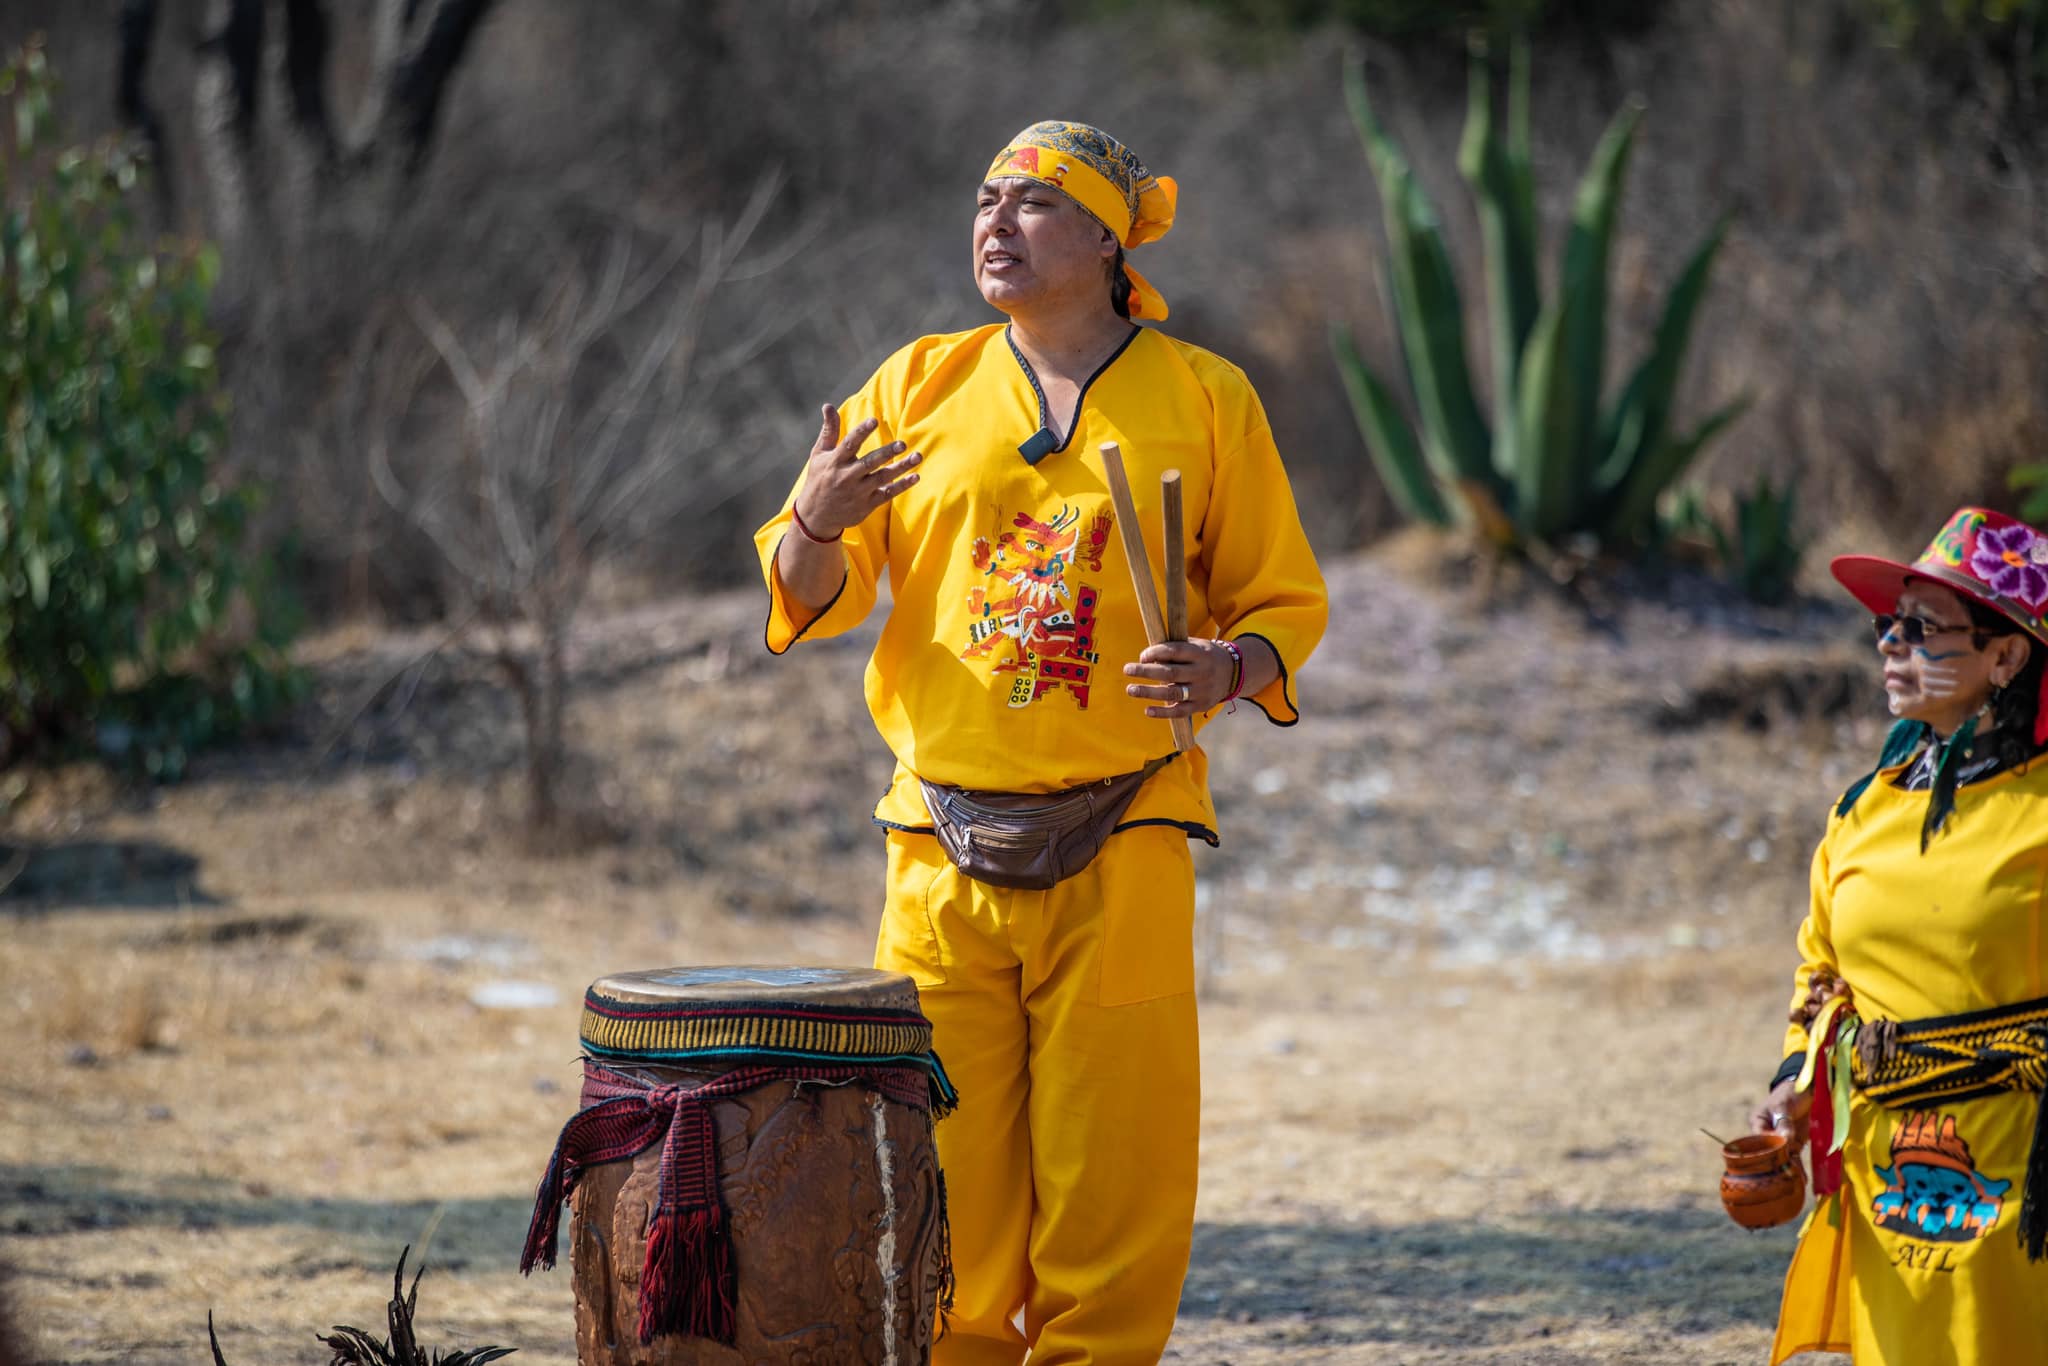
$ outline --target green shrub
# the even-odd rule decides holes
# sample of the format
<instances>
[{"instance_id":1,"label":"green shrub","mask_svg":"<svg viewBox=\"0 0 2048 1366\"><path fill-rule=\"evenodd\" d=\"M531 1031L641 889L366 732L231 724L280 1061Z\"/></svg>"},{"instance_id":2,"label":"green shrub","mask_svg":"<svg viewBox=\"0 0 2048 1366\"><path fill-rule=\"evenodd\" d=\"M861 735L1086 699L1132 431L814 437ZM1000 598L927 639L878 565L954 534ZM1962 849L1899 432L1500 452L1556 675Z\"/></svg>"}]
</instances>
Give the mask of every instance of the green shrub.
<instances>
[{"instance_id":1,"label":"green shrub","mask_svg":"<svg viewBox=\"0 0 2048 1366\"><path fill-rule=\"evenodd\" d=\"M1368 450L1399 506L1412 518L1439 523L1462 517L1504 547L1526 548L1590 534L1606 546L1636 550L1653 538L1657 498L1744 406L1732 403L1682 434L1669 429L1690 332L1723 231L1712 228L1675 282L1647 355L1611 402L1602 404L1610 246L1639 111L1627 108L1609 125L1579 186L1553 298L1542 299L1528 126L1527 47L1516 47L1505 118L1495 111L1486 61L1475 54L1460 169L1473 189L1482 228L1494 397L1491 419L1480 408L1465 355L1463 308L1457 276L1434 209L1401 152L1374 115L1356 59L1346 69L1347 96L1381 194L1394 321L1420 423L1412 426L1391 389L1366 367L1348 328L1334 324L1331 341Z\"/></svg>"},{"instance_id":2,"label":"green shrub","mask_svg":"<svg viewBox=\"0 0 2048 1366\"><path fill-rule=\"evenodd\" d=\"M2018 513L2022 520L2038 525L2048 521L2048 462L2022 464L2008 474L2008 489L2026 495Z\"/></svg>"},{"instance_id":3,"label":"green shrub","mask_svg":"<svg viewBox=\"0 0 2048 1366\"><path fill-rule=\"evenodd\" d=\"M0 137L0 765L28 750L92 741L165 777L177 777L191 748L231 732L281 698L293 684L282 655L286 624L244 543L252 498L215 478L226 436L225 403L204 310L216 269L212 251L147 245L128 209L142 169L127 145L53 146L52 81L42 49L33 41L0 65L0 107L12 114L12 138Z\"/></svg>"}]
</instances>

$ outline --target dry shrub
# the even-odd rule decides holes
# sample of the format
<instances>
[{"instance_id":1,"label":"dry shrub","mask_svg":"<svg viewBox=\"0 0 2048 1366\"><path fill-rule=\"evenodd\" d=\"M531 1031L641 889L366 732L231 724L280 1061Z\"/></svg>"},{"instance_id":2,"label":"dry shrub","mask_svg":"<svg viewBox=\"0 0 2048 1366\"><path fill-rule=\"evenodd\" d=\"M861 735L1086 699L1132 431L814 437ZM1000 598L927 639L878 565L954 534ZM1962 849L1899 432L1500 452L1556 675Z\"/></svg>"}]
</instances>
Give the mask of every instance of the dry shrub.
<instances>
[{"instance_id":1,"label":"dry shrub","mask_svg":"<svg viewBox=\"0 0 2048 1366\"><path fill-rule=\"evenodd\" d=\"M122 945L65 963L19 986L14 1004L32 1036L55 1052L85 1062L109 1062L148 1053L233 1049L244 1041L295 1037L327 1029L351 1006L343 989L351 965L332 956L290 953L286 945L224 950L199 917L191 925L168 932L144 948Z\"/></svg>"},{"instance_id":2,"label":"dry shrub","mask_svg":"<svg viewBox=\"0 0 2048 1366\"><path fill-rule=\"evenodd\" d=\"M179 1034L167 1010L165 990L155 969L145 965L134 952L124 949L91 961L70 960L23 989L35 1002L26 1013L40 1029L45 1043L82 1059L111 1060L172 1046Z\"/></svg>"}]
</instances>

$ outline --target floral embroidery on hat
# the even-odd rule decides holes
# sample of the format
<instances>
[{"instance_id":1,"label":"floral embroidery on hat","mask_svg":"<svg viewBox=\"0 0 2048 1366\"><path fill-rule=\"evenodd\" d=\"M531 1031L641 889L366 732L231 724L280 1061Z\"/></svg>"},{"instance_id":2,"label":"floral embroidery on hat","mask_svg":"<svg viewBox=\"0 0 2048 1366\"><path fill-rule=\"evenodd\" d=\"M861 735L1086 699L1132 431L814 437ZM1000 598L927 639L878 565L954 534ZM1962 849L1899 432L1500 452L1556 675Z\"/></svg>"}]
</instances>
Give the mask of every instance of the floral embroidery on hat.
<instances>
[{"instance_id":1,"label":"floral embroidery on hat","mask_svg":"<svg viewBox=\"0 0 2048 1366\"><path fill-rule=\"evenodd\" d=\"M2048 557L2048 545L2027 526L2015 524L2006 527L1984 530L1979 536L1969 564L1970 572L1982 579L1993 592L2024 605L2031 614L2038 616L2048 601L2048 568L2043 568L2043 560Z\"/></svg>"},{"instance_id":2,"label":"floral embroidery on hat","mask_svg":"<svg viewBox=\"0 0 2048 1366\"><path fill-rule=\"evenodd\" d=\"M1951 567L1960 568L1963 564L1971 533L1988 520L1981 510L1966 509L1957 513L1936 537L1928 549L1926 558L1937 559Z\"/></svg>"}]
</instances>

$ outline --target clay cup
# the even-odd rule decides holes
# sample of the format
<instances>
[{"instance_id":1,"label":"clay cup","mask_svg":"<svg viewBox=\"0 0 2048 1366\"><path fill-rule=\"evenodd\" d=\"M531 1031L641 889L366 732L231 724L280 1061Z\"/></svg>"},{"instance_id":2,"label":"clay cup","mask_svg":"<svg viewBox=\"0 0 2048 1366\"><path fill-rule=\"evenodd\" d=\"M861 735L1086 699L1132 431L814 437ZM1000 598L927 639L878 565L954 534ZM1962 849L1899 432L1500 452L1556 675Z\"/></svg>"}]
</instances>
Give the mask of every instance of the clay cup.
<instances>
[{"instance_id":1,"label":"clay cup","mask_svg":"<svg viewBox=\"0 0 2048 1366\"><path fill-rule=\"evenodd\" d=\"M1725 1169L1719 1186L1724 1207L1737 1224L1750 1229L1763 1229L1783 1224L1797 1217L1805 1206L1806 1180L1794 1150L1783 1133L1764 1133L1744 1136L1726 1144L1723 1149Z\"/></svg>"}]
</instances>

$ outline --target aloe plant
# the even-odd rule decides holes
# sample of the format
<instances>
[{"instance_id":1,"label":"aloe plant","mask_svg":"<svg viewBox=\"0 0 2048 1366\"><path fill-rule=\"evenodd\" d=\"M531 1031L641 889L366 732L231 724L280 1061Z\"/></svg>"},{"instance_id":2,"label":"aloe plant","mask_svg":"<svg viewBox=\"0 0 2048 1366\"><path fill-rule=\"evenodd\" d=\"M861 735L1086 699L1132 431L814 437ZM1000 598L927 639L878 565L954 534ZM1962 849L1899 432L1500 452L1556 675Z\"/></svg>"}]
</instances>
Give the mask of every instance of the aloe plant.
<instances>
[{"instance_id":1,"label":"aloe plant","mask_svg":"<svg viewBox=\"0 0 2048 1366\"><path fill-rule=\"evenodd\" d=\"M1518 44L1511 58L1505 117L1496 112L1487 60L1475 51L1459 166L1474 195L1482 230L1493 399L1490 416L1477 400L1465 352L1463 301L1437 213L1369 102L1360 61L1347 64L1345 94L1382 201L1393 317L1418 421L1411 424L1393 390L1367 367L1348 327L1332 324L1332 346L1368 452L1402 512L1413 519L1442 524L1464 519L1504 546L1547 543L1588 532L1609 546L1638 547L1652 535L1657 499L1747 403L1730 403L1685 432L1672 431L1670 418L1691 330L1726 223L1711 228L1673 285L1650 348L1611 402L1603 402L1610 255L1617 214L1641 110L1625 107L1608 127L1577 190L1555 293L1545 301L1538 268L1539 238L1529 147L1527 48Z\"/></svg>"}]
</instances>

